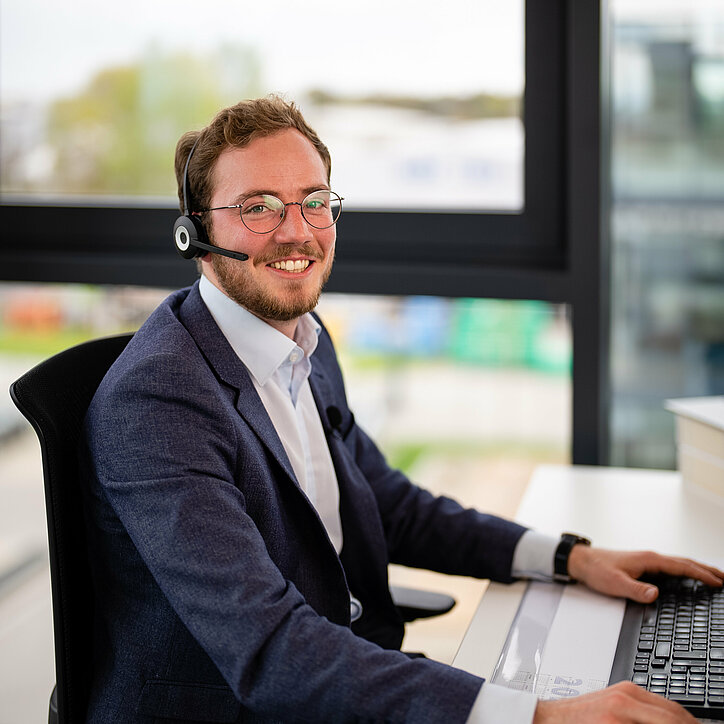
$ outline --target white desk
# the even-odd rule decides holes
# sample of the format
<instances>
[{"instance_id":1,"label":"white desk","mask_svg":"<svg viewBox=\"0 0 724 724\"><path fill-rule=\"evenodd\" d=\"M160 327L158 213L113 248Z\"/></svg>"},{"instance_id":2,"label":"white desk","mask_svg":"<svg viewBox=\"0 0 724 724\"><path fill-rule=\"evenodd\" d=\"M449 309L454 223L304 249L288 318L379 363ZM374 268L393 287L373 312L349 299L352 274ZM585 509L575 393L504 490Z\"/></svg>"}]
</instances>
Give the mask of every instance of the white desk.
<instances>
[{"instance_id":1,"label":"white desk","mask_svg":"<svg viewBox=\"0 0 724 724\"><path fill-rule=\"evenodd\" d=\"M568 530L590 537L597 546L621 549L647 549L721 563L724 558L724 500L685 485L676 472L572 466L541 466L535 471L516 516L521 523L554 535ZM454 666L486 678L491 676L526 586L524 582L511 585L491 584L482 599L453 662Z\"/></svg>"}]
</instances>

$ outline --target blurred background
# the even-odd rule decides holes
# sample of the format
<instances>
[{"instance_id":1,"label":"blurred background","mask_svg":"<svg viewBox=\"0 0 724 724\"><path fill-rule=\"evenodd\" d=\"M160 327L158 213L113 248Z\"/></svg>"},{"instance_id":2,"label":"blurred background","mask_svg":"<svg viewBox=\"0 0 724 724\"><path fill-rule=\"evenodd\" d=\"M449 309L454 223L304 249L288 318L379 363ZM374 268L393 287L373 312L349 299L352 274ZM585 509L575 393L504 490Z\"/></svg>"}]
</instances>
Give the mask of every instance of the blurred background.
<instances>
[{"instance_id":1,"label":"blurred background","mask_svg":"<svg viewBox=\"0 0 724 724\"><path fill-rule=\"evenodd\" d=\"M523 94L525 88L523 0L449 0L443 14L426 2L317 3L317 8L280 0L270 9L217 0L198 6L164 0L128 0L117 7L81 0L70 5L33 0L0 0L0 191L5 199L132 198L142 203L173 203L172 151L181 132L206 125L216 110L240 99L278 91L295 100L333 153L332 183L350 209L487 210L515 214L525 208ZM718 0L615 0L610 6L610 94L602 101L608 110L611 259L609 461L618 466L675 467L673 419L661 406L667 397L724 394L724 5ZM423 486L512 517L533 467L542 462L569 462L571 441L571 314L567 305L527 300L326 294L319 308L339 348L353 408L359 421L376 437L388 458ZM33 435L3 391L0 401L0 611L0 701L16 701L17 710L0 707L0 724L24 723L30 703L43 713L53 676L46 583L46 539L39 451ZM40 359L87 338L136 329L170 289L70 284L29 284L0 282L0 376L5 386ZM484 584L458 581L460 605L440 628L430 622L413 626L410 647L450 661ZM37 632L37 645L19 653L13 642L28 642L28 626ZM449 592L451 584L432 579L430 585Z\"/></svg>"}]
</instances>

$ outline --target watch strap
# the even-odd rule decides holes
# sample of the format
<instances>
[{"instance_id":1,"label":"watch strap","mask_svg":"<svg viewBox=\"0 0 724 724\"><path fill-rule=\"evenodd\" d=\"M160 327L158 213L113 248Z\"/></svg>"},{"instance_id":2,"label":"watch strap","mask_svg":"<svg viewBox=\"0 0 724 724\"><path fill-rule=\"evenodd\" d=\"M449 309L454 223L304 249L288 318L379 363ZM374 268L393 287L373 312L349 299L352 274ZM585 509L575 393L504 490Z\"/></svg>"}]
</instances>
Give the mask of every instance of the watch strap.
<instances>
[{"instance_id":1,"label":"watch strap","mask_svg":"<svg viewBox=\"0 0 724 724\"><path fill-rule=\"evenodd\" d=\"M584 537L571 533L563 533L554 556L554 570L553 579L558 582L565 583L572 583L576 581L568 573L568 563L571 551L576 544L591 545L591 541Z\"/></svg>"}]
</instances>

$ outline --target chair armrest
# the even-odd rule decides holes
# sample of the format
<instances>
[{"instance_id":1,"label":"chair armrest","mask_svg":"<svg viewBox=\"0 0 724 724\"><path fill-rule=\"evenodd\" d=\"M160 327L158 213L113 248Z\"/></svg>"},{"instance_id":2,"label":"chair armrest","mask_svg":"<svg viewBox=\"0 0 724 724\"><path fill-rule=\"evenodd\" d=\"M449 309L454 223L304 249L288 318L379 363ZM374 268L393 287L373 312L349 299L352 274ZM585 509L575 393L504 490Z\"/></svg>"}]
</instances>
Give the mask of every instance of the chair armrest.
<instances>
[{"instance_id":1,"label":"chair armrest","mask_svg":"<svg viewBox=\"0 0 724 724\"><path fill-rule=\"evenodd\" d=\"M394 585L389 587L393 601L398 609L404 621L408 622L416 619L427 618L444 614L451 610L456 603L455 599L446 594L415 589Z\"/></svg>"}]
</instances>

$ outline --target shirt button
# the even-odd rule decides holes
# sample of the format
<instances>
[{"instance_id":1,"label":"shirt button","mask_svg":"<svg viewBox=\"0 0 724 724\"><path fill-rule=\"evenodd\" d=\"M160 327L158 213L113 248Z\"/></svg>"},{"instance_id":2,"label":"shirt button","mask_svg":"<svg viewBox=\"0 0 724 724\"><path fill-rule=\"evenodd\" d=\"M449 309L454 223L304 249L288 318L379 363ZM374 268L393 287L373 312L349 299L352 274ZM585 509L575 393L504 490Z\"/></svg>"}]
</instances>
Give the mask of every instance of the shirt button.
<instances>
[{"instance_id":1,"label":"shirt button","mask_svg":"<svg viewBox=\"0 0 724 724\"><path fill-rule=\"evenodd\" d=\"M289 358L290 362L294 364L298 362L301 358L301 354L299 350L294 350L290 353Z\"/></svg>"}]
</instances>

